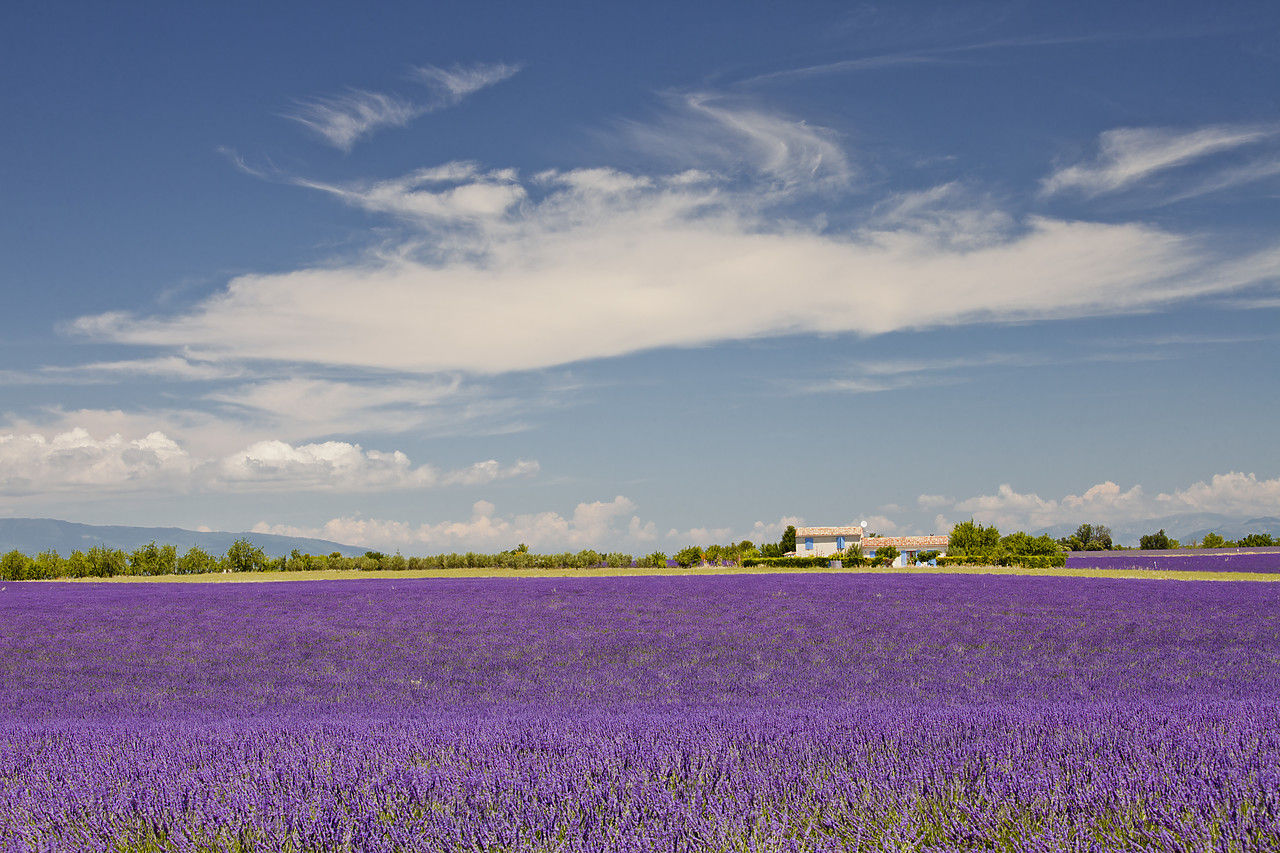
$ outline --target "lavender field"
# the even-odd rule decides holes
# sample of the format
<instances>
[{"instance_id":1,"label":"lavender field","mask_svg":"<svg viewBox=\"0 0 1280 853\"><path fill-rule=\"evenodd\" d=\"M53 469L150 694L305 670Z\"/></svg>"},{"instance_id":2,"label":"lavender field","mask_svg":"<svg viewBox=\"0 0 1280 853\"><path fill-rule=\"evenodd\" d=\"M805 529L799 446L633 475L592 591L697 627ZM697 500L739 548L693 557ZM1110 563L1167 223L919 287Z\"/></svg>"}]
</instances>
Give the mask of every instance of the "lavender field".
<instances>
[{"instance_id":1,"label":"lavender field","mask_svg":"<svg viewBox=\"0 0 1280 853\"><path fill-rule=\"evenodd\" d=\"M256 585L140 585L9 583L0 592L0 851L816 850L1280 850L1280 589L1272 584L931 575L764 575L705 577L300 582Z\"/></svg>"},{"instance_id":2,"label":"lavender field","mask_svg":"<svg viewBox=\"0 0 1280 853\"><path fill-rule=\"evenodd\" d=\"M1065 565L1070 568L1091 568L1102 569L1216 572L1280 573L1280 548L1273 547L1247 548L1095 551L1070 552Z\"/></svg>"}]
</instances>

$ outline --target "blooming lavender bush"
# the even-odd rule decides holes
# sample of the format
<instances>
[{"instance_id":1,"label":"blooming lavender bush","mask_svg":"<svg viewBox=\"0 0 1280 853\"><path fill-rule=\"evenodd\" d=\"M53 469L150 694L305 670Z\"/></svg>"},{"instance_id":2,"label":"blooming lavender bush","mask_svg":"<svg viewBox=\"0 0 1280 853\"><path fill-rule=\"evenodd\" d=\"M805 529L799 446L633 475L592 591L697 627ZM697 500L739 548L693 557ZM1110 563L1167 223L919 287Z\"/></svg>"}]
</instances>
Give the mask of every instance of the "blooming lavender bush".
<instances>
[{"instance_id":1,"label":"blooming lavender bush","mask_svg":"<svg viewBox=\"0 0 1280 853\"><path fill-rule=\"evenodd\" d=\"M1272 585L973 576L786 576L305 582L296 584L162 586L10 584L0 593L0 851L303 850L948 850L1275 849L1280 843L1280 591Z\"/></svg>"},{"instance_id":2,"label":"blooming lavender bush","mask_svg":"<svg viewBox=\"0 0 1280 853\"><path fill-rule=\"evenodd\" d=\"M1065 565L1069 568L1096 568L1100 569L1216 572L1280 573L1280 548L1262 548L1202 549L1091 551L1070 552Z\"/></svg>"}]
</instances>

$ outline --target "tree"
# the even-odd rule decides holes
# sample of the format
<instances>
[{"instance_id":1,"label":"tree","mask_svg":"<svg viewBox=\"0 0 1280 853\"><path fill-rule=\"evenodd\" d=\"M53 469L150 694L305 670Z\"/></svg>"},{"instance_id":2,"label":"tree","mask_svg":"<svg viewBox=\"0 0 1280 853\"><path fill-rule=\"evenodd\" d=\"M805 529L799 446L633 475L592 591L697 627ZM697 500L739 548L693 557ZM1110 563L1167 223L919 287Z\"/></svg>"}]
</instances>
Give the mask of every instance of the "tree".
<instances>
[{"instance_id":1,"label":"tree","mask_svg":"<svg viewBox=\"0 0 1280 853\"><path fill-rule=\"evenodd\" d=\"M19 581L25 579L34 564L32 560L20 551L12 550L0 558L0 580Z\"/></svg>"},{"instance_id":2,"label":"tree","mask_svg":"<svg viewBox=\"0 0 1280 853\"><path fill-rule=\"evenodd\" d=\"M921 565L930 564L940 556L940 552L936 550L925 550L917 553L915 559L916 565Z\"/></svg>"},{"instance_id":3,"label":"tree","mask_svg":"<svg viewBox=\"0 0 1280 853\"><path fill-rule=\"evenodd\" d=\"M1228 547L1231 545L1221 535L1215 532L1212 532L1205 535L1200 545L1201 548L1219 548Z\"/></svg>"},{"instance_id":4,"label":"tree","mask_svg":"<svg viewBox=\"0 0 1280 853\"><path fill-rule=\"evenodd\" d=\"M1277 544L1276 540L1269 534L1255 533L1243 537L1239 542L1240 547L1271 547Z\"/></svg>"},{"instance_id":5,"label":"tree","mask_svg":"<svg viewBox=\"0 0 1280 853\"><path fill-rule=\"evenodd\" d=\"M198 574L211 573L218 570L218 560L210 553L197 546L193 546L178 560L176 569L179 574Z\"/></svg>"},{"instance_id":6,"label":"tree","mask_svg":"<svg viewBox=\"0 0 1280 853\"><path fill-rule=\"evenodd\" d=\"M1000 536L999 531L995 526L985 527L976 523L972 520L955 525L950 535L948 547L948 553L962 555L980 555L990 553L998 550L1000 543Z\"/></svg>"},{"instance_id":7,"label":"tree","mask_svg":"<svg viewBox=\"0 0 1280 853\"><path fill-rule=\"evenodd\" d=\"M686 568L695 565L701 561L703 554L702 549L698 546L694 545L681 550L674 555L673 559L682 567Z\"/></svg>"},{"instance_id":8,"label":"tree","mask_svg":"<svg viewBox=\"0 0 1280 853\"><path fill-rule=\"evenodd\" d=\"M796 551L796 529L794 525L788 525L783 534L780 544L781 552L787 553Z\"/></svg>"},{"instance_id":9,"label":"tree","mask_svg":"<svg viewBox=\"0 0 1280 853\"><path fill-rule=\"evenodd\" d=\"M882 565L890 565L895 562L899 555L898 549L890 544L876 549L875 556L875 560Z\"/></svg>"},{"instance_id":10,"label":"tree","mask_svg":"<svg viewBox=\"0 0 1280 853\"><path fill-rule=\"evenodd\" d=\"M1074 534L1059 540L1059 543L1071 551L1113 550L1113 543L1111 531L1106 525L1084 523L1079 526Z\"/></svg>"},{"instance_id":11,"label":"tree","mask_svg":"<svg viewBox=\"0 0 1280 853\"><path fill-rule=\"evenodd\" d=\"M268 560L262 548L254 545L251 541L243 537L238 539L230 546L223 560L225 567L233 572L261 571L265 570L268 564Z\"/></svg>"},{"instance_id":12,"label":"tree","mask_svg":"<svg viewBox=\"0 0 1280 853\"><path fill-rule=\"evenodd\" d=\"M176 569L177 560L176 547L170 544L159 547L153 539L148 545L137 548L128 557L129 573L133 575L154 576L172 574Z\"/></svg>"},{"instance_id":13,"label":"tree","mask_svg":"<svg viewBox=\"0 0 1280 853\"><path fill-rule=\"evenodd\" d=\"M1028 555L1051 555L1058 554L1061 550L1057 542L1045 533L1035 538L1021 530L1003 537L1000 541L1001 548L1010 554L1019 556Z\"/></svg>"},{"instance_id":14,"label":"tree","mask_svg":"<svg viewBox=\"0 0 1280 853\"><path fill-rule=\"evenodd\" d=\"M637 566L643 568L665 568L667 564L667 556L664 552L656 551L648 555L637 560Z\"/></svg>"},{"instance_id":15,"label":"tree","mask_svg":"<svg viewBox=\"0 0 1280 853\"><path fill-rule=\"evenodd\" d=\"M1170 539L1162 528L1155 534L1141 535L1139 543L1141 549L1148 550L1167 550L1173 547Z\"/></svg>"}]
</instances>

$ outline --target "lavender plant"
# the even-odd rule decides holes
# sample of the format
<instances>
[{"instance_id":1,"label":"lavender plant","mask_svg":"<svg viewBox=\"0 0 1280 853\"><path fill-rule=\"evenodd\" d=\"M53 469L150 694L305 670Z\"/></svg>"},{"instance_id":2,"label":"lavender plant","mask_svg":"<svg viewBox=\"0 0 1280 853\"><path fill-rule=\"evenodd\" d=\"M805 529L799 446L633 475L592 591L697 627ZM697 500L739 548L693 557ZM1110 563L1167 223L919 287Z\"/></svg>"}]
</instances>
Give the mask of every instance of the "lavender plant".
<instances>
[{"instance_id":1,"label":"lavender plant","mask_svg":"<svg viewBox=\"0 0 1280 853\"><path fill-rule=\"evenodd\" d=\"M223 586L9 584L0 594L0 851L833 850L1266 850L1280 846L1280 592L1271 584L1095 580L1029 577L792 575L788 576L319 582Z\"/></svg>"}]
</instances>

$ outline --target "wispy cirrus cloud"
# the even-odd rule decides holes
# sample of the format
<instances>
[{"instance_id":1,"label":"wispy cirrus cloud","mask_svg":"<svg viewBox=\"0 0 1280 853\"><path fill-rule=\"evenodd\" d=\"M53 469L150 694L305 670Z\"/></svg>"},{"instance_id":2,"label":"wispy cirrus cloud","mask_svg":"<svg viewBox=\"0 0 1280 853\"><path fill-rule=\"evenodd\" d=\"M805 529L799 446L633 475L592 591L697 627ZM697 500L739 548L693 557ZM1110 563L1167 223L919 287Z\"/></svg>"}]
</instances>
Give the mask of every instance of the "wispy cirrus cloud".
<instances>
[{"instance_id":1,"label":"wispy cirrus cloud","mask_svg":"<svg viewBox=\"0 0 1280 853\"><path fill-rule=\"evenodd\" d=\"M1280 131L1276 126L1243 125L1221 125L1188 130L1161 128L1124 128L1106 131L1100 136L1098 156L1094 161L1063 167L1041 181L1041 194L1047 196L1070 191L1089 197L1129 189L1162 173L1207 157L1276 138ZM1199 192L1230 186L1274 174L1274 160L1270 159L1265 167L1252 166L1231 169L1216 179L1198 180Z\"/></svg>"},{"instance_id":2,"label":"wispy cirrus cloud","mask_svg":"<svg viewBox=\"0 0 1280 853\"><path fill-rule=\"evenodd\" d=\"M300 123L331 145L343 151L350 151L359 140L383 128L404 126L424 114L455 105L474 92L508 78L519 70L519 66L498 63L458 66L448 69L426 66L413 69L413 78L430 89L431 97L426 100L398 95L352 88L338 95L301 100L285 117Z\"/></svg>"}]
</instances>

